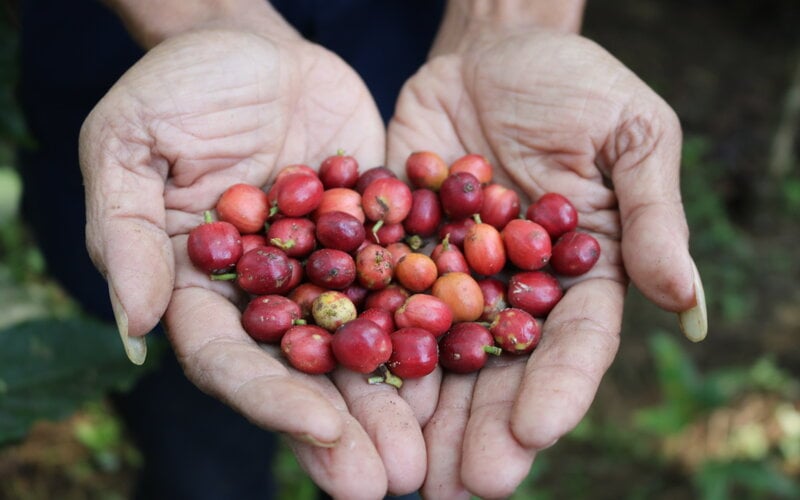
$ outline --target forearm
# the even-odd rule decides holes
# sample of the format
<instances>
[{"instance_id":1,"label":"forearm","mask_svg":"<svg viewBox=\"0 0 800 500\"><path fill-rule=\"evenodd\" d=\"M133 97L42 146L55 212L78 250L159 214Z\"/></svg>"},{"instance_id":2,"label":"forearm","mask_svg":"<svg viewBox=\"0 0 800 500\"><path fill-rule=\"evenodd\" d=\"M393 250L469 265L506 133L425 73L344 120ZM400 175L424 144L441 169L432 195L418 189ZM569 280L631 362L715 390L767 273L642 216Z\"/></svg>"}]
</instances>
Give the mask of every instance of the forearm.
<instances>
[{"instance_id":1,"label":"forearm","mask_svg":"<svg viewBox=\"0 0 800 500\"><path fill-rule=\"evenodd\" d=\"M586 0L448 0L444 17L431 52L432 55L454 51L462 48L463 42L488 33L500 33L517 31L532 28L544 28L556 31L577 33L581 26Z\"/></svg>"},{"instance_id":2,"label":"forearm","mask_svg":"<svg viewBox=\"0 0 800 500\"><path fill-rule=\"evenodd\" d=\"M222 27L249 29L282 37L296 37L296 33L271 6L267 0L101 0L119 16L134 39L145 48L149 49L166 39L184 32L203 27Z\"/></svg>"}]
</instances>

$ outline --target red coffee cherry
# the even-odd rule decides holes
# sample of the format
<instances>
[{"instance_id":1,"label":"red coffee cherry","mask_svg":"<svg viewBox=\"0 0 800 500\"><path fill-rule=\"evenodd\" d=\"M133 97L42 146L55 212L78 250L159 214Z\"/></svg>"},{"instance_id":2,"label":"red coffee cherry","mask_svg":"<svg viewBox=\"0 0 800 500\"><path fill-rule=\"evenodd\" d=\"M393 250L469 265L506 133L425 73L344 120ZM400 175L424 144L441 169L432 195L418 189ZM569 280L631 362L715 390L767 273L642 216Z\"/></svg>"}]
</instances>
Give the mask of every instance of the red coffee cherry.
<instances>
[{"instance_id":1,"label":"red coffee cherry","mask_svg":"<svg viewBox=\"0 0 800 500\"><path fill-rule=\"evenodd\" d=\"M552 257L550 262L553 269L556 273L566 276L576 276L584 274L590 270L596 263L599 259L601 250L599 244L595 238L587 233L574 231L570 231L561 236L556 242L553 248Z\"/></svg>"},{"instance_id":2,"label":"red coffee cherry","mask_svg":"<svg viewBox=\"0 0 800 500\"><path fill-rule=\"evenodd\" d=\"M574 206L567 198L560 194L556 193L547 193L542 196L534 203L529 206L526 212L526 218L540 224L546 230L553 240L557 239L561 235L576 228L578 224L578 213Z\"/></svg>"}]
</instances>

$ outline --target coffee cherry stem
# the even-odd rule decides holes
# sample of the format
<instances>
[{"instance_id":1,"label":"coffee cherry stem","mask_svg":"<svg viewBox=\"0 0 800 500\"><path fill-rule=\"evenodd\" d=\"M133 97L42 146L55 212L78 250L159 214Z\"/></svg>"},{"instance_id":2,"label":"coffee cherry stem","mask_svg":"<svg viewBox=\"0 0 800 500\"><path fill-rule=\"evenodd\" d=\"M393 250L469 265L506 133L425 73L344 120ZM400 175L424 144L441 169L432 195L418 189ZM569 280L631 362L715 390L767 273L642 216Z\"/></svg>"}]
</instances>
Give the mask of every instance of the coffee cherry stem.
<instances>
[{"instance_id":1,"label":"coffee cherry stem","mask_svg":"<svg viewBox=\"0 0 800 500\"><path fill-rule=\"evenodd\" d=\"M283 240L279 238L271 238L270 241L271 244L285 251L291 249L296 245L296 241L292 239L288 240Z\"/></svg>"},{"instance_id":2,"label":"coffee cherry stem","mask_svg":"<svg viewBox=\"0 0 800 500\"><path fill-rule=\"evenodd\" d=\"M502 349L496 346L492 345L484 345L483 348L484 352L488 354L498 356L502 354Z\"/></svg>"},{"instance_id":3,"label":"coffee cherry stem","mask_svg":"<svg viewBox=\"0 0 800 500\"><path fill-rule=\"evenodd\" d=\"M377 233L383 225L385 220L381 219L374 224L371 230L374 236L376 244L380 244L379 238Z\"/></svg>"},{"instance_id":4,"label":"coffee cherry stem","mask_svg":"<svg viewBox=\"0 0 800 500\"><path fill-rule=\"evenodd\" d=\"M300 318L298 319L294 319L292 322L293 325L306 325L307 323L308 322L304 319Z\"/></svg>"},{"instance_id":5,"label":"coffee cherry stem","mask_svg":"<svg viewBox=\"0 0 800 500\"><path fill-rule=\"evenodd\" d=\"M450 247L450 234L452 234L448 232L443 239L441 243L443 251L449 251Z\"/></svg>"},{"instance_id":6,"label":"coffee cherry stem","mask_svg":"<svg viewBox=\"0 0 800 500\"><path fill-rule=\"evenodd\" d=\"M482 220L479 213L475 213L474 215L473 213L473 219L476 223L477 224L481 224L482 222Z\"/></svg>"},{"instance_id":7,"label":"coffee cherry stem","mask_svg":"<svg viewBox=\"0 0 800 500\"><path fill-rule=\"evenodd\" d=\"M406 238L407 243L412 250L418 250L422 247L424 242L422 238L418 235L413 235Z\"/></svg>"},{"instance_id":8,"label":"coffee cherry stem","mask_svg":"<svg viewBox=\"0 0 800 500\"><path fill-rule=\"evenodd\" d=\"M383 373L384 379L384 383L388 384L398 389L402 388L403 380L399 377L391 373L385 365L381 365L381 370Z\"/></svg>"},{"instance_id":9,"label":"coffee cherry stem","mask_svg":"<svg viewBox=\"0 0 800 500\"><path fill-rule=\"evenodd\" d=\"M213 281L232 281L236 279L237 277L237 273L225 273L221 274L211 274L209 278Z\"/></svg>"},{"instance_id":10,"label":"coffee cherry stem","mask_svg":"<svg viewBox=\"0 0 800 500\"><path fill-rule=\"evenodd\" d=\"M394 387L398 389L402 387L404 381L399 377L391 373L386 365L381 365L379 368L382 374L372 376L367 379L368 383L373 385L381 383L385 383Z\"/></svg>"},{"instance_id":11,"label":"coffee cherry stem","mask_svg":"<svg viewBox=\"0 0 800 500\"><path fill-rule=\"evenodd\" d=\"M209 223L213 222L213 219L212 212L208 210L207 210L205 211L204 212L204 221L205 223Z\"/></svg>"}]
</instances>

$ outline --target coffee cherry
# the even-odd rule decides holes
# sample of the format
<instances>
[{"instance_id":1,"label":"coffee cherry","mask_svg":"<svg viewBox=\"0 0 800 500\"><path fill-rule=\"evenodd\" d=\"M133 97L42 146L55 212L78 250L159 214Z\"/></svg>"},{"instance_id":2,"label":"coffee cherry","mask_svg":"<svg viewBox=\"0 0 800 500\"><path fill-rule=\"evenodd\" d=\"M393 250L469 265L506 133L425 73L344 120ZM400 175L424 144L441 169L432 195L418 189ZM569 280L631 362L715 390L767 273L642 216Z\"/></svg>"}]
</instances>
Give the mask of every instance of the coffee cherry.
<instances>
[{"instance_id":1,"label":"coffee cherry","mask_svg":"<svg viewBox=\"0 0 800 500\"><path fill-rule=\"evenodd\" d=\"M206 213L207 222L196 227L190 231L187 242L187 252L192 263L201 270L207 273L216 273L225 271L233 267L243 254L242 237L234 225L223 221L210 221L210 212Z\"/></svg>"},{"instance_id":2,"label":"coffee cherry","mask_svg":"<svg viewBox=\"0 0 800 500\"><path fill-rule=\"evenodd\" d=\"M231 186L223 192L216 205L216 210L220 220L233 224L242 234L255 233L263 229L269 213L269 206L267 194L258 187L242 183Z\"/></svg>"},{"instance_id":3,"label":"coffee cherry","mask_svg":"<svg viewBox=\"0 0 800 500\"><path fill-rule=\"evenodd\" d=\"M317 325L329 331L333 331L342 325L356 318L357 314L356 308L352 301L344 294L338 291L324 291L313 301L311 310L314 321Z\"/></svg>"},{"instance_id":4,"label":"coffee cherry","mask_svg":"<svg viewBox=\"0 0 800 500\"><path fill-rule=\"evenodd\" d=\"M333 337L331 333L316 325L296 325L286 331L281 340L281 351L293 367L305 373L312 374L323 374L331 372L336 366L336 361L331 347Z\"/></svg>"},{"instance_id":5,"label":"coffee cherry","mask_svg":"<svg viewBox=\"0 0 800 500\"><path fill-rule=\"evenodd\" d=\"M264 295L281 293L293 274L287 255L281 250L274 247L258 247L244 254L236 264L236 283L242 290L255 295Z\"/></svg>"},{"instance_id":6,"label":"coffee cherry","mask_svg":"<svg viewBox=\"0 0 800 500\"><path fill-rule=\"evenodd\" d=\"M496 343L502 350L515 354L522 354L530 352L538 345L541 337L541 329L533 316L523 310L515 308L509 308L500 312L491 324L489 329Z\"/></svg>"},{"instance_id":7,"label":"coffee cherry","mask_svg":"<svg viewBox=\"0 0 800 500\"><path fill-rule=\"evenodd\" d=\"M386 365L393 374L402 378L417 378L426 376L434 370L438 363L438 347L436 339L432 333L422 328L409 327L411 328L400 328L390 335L392 347L392 353Z\"/></svg>"},{"instance_id":8,"label":"coffee cherry","mask_svg":"<svg viewBox=\"0 0 800 500\"><path fill-rule=\"evenodd\" d=\"M536 270L545 266L550 260L552 251L550 237L545 229L537 223L528 220L516 219L509 222L502 231L501 235L507 252L508 258L517 268L524 270Z\"/></svg>"},{"instance_id":9,"label":"coffee cherry","mask_svg":"<svg viewBox=\"0 0 800 500\"><path fill-rule=\"evenodd\" d=\"M360 319L356 318L338 327L334 333L332 341L332 347L335 358L341 365L351 370L361 373L370 373L389 360L392 353L392 344L390 336L375 323L367 319Z\"/></svg>"},{"instance_id":10,"label":"coffee cherry","mask_svg":"<svg viewBox=\"0 0 800 500\"><path fill-rule=\"evenodd\" d=\"M439 341L439 361L442 367L454 373L471 373L480 370L486 363L490 355L500 355L501 349L495 345L493 336L485 326L474 322L462 322L454 325Z\"/></svg>"},{"instance_id":11,"label":"coffee cherry","mask_svg":"<svg viewBox=\"0 0 800 500\"><path fill-rule=\"evenodd\" d=\"M581 232L571 231L564 234L558 239L553 247L552 256L550 263L554 271L559 274L566 276L576 276L584 274L590 270L600 258L600 245L594 237L587 233Z\"/></svg>"},{"instance_id":12,"label":"coffee cherry","mask_svg":"<svg viewBox=\"0 0 800 500\"><path fill-rule=\"evenodd\" d=\"M531 271L514 274L510 279L507 293L508 301L512 306L526 311L536 317L544 317L553 309L563 296L563 290L555 277L545 271Z\"/></svg>"},{"instance_id":13,"label":"coffee cherry","mask_svg":"<svg viewBox=\"0 0 800 500\"><path fill-rule=\"evenodd\" d=\"M251 300L242 314L242 325L246 332L255 340L261 342L278 342L287 330L293 326L301 317L301 310L299 305L284 296L278 295L257 296Z\"/></svg>"},{"instance_id":14,"label":"coffee cherry","mask_svg":"<svg viewBox=\"0 0 800 500\"><path fill-rule=\"evenodd\" d=\"M554 241L563 234L576 228L578 223L578 213L574 206L567 198L560 194L556 193L547 193L542 196L534 203L529 206L526 212L526 218L540 224L548 233Z\"/></svg>"},{"instance_id":15,"label":"coffee cherry","mask_svg":"<svg viewBox=\"0 0 800 500\"><path fill-rule=\"evenodd\" d=\"M319 173L319 177L325 189L329 189L339 187L346 188L350 188L354 187L358 179L359 173L359 165L356 159L352 156L346 155L340 150L336 154L327 158L320 164Z\"/></svg>"},{"instance_id":16,"label":"coffee cherry","mask_svg":"<svg viewBox=\"0 0 800 500\"><path fill-rule=\"evenodd\" d=\"M439 191L439 196L443 211L450 219L459 219L471 216L480 212L483 202L483 192L479 181L475 176L467 172L459 172L449 175L444 181Z\"/></svg>"}]
</instances>

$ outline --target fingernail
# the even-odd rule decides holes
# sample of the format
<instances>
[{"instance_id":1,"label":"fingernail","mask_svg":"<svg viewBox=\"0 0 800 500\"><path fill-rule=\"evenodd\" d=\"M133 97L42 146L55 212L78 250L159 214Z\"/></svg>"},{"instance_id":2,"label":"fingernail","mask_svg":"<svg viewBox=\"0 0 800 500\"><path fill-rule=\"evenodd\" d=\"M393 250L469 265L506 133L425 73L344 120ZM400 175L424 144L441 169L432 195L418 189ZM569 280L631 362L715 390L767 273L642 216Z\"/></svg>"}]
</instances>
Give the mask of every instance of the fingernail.
<instances>
[{"instance_id":1,"label":"fingernail","mask_svg":"<svg viewBox=\"0 0 800 500\"><path fill-rule=\"evenodd\" d=\"M325 442L318 439L312 435L307 433L303 433L299 434L292 434L293 437L308 444L318 447L325 448L331 448L335 447L338 441L334 442Z\"/></svg>"},{"instance_id":2,"label":"fingernail","mask_svg":"<svg viewBox=\"0 0 800 500\"><path fill-rule=\"evenodd\" d=\"M136 365L142 365L145 361L147 353L147 347L145 337L130 337L128 334L128 317L109 279L109 295L118 330L120 335L125 352L129 360Z\"/></svg>"},{"instance_id":3,"label":"fingernail","mask_svg":"<svg viewBox=\"0 0 800 500\"><path fill-rule=\"evenodd\" d=\"M707 311L704 291L699 272L693 260L692 262L694 277L694 286L696 302L695 306L678 314L681 329L686 337L693 342L697 342L701 341L706 337L708 328L707 319Z\"/></svg>"},{"instance_id":4,"label":"fingernail","mask_svg":"<svg viewBox=\"0 0 800 500\"><path fill-rule=\"evenodd\" d=\"M546 449L553 447L559 440L559 438L556 438L542 448L543 450Z\"/></svg>"}]
</instances>

